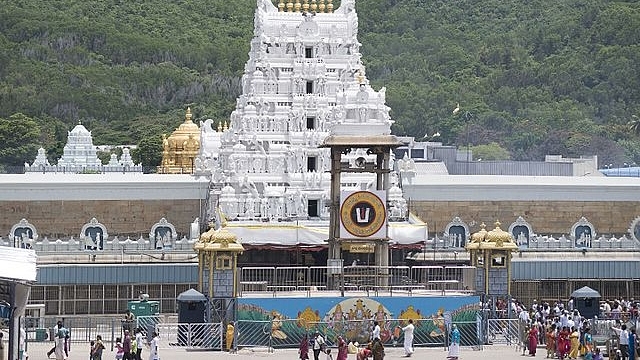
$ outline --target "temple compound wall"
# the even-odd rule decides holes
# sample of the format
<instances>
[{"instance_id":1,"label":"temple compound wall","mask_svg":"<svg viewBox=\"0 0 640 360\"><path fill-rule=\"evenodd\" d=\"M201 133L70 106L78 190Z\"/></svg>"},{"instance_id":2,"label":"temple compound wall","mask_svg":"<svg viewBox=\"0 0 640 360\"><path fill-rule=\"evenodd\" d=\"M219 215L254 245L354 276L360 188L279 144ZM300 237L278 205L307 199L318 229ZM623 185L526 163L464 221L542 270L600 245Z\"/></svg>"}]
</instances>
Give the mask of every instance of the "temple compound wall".
<instances>
[{"instance_id":1,"label":"temple compound wall","mask_svg":"<svg viewBox=\"0 0 640 360\"><path fill-rule=\"evenodd\" d=\"M38 201L0 201L0 231L5 235L20 219L25 218L37 228L41 238L45 236L52 238L74 236L79 235L81 227L94 217L108 229L110 234L121 236L146 234L154 223L164 217L174 224L179 235L188 233L190 225L199 214L204 199L144 200L122 200L60 200ZM510 224L520 216L524 217L537 234L568 234L573 224L582 217L588 218L599 234L626 234L633 220L640 216L640 202L604 201L581 202L551 201L530 201L411 201L410 210L428 223L430 234L446 232L446 227L454 217L458 217L473 228L483 222L492 223L498 219L506 224Z\"/></svg>"},{"instance_id":2,"label":"temple compound wall","mask_svg":"<svg viewBox=\"0 0 640 360\"><path fill-rule=\"evenodd\" d=\"M635 218L640 217L640 201L538 201L534 200L524 201L501 201L475 200L473 201L410 201L410 210L428 223L430 233L443 233L453 217L458 217L467 224L474 224L477 228L481 222L492 223L497 219L507 224L522 216L538 234L568 234L573 224L582 217L587 217L600 234L626 234Z\"/></svg>"},{"instance_id":3,"label":"temple compound wall","mask_svg":"<svg viewBox=\"0 0 640 360\"><path fill-rule=\"evenodd\" d=\"M14 224L25 218L36 227L40 238L47 237L51 239L63 238L71 236L78 237L84 224L94 218L106 227L109 233L119 237L130 236L134 239L142 235L146 237L151 227L162 218L168 219L175 227L178 234L188 234L190 225L200 214L201 201L196 199L187 199L167 201L160 200L77 200L23 201L0 201L0 229L3 235L7 234Z\"/></svg>"}]
</instances>

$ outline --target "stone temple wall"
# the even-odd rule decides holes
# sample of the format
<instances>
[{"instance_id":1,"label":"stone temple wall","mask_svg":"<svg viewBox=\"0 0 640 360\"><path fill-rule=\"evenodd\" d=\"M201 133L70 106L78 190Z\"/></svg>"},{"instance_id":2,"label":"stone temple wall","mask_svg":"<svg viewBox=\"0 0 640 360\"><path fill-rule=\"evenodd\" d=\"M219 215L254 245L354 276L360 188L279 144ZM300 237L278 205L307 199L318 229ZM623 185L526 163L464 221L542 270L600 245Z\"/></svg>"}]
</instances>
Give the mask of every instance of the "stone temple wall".
<instances>
[{"instance_id":1,"label":"stone temple wall","mask_svg":"<svg viewBox=\"0 0 640 360\"><path fill-rule=\"evenodd\" d=\"M94 200L72 201L0 201L0 236L6 237L9 233L12 226L24 218L36 227L40 239L45 237L54 238L79 237L82 227L94 217L105 226L110 237L116 236L120 237L130 235L135 239L141 235L147 238L152 226L164 217L174 225L178 234L189 234L190 225L196 217L200 217L200 200L196 199L183 200Z\"/></svg>"},{"instance_id":2,"label":"stone temple wall","mask_svg":"<svg viewBox=\"0 0 640 360\"><path fill-rule=\"evenodd\" d=\"M441 234L454 217L459 216L463 222L474 225L469 229L473 232L478 231L480 223L492 224L498 219L501 223L504 230L521 215L529 223L536 234L568 234L573 224L584 216L594 227L598 234L626 234L631 224L640 214L640 201L537 201L530 201L410 201L410 210L417 215L428 224L430 233L437 232Z\"/></svg>"}]
</instances>

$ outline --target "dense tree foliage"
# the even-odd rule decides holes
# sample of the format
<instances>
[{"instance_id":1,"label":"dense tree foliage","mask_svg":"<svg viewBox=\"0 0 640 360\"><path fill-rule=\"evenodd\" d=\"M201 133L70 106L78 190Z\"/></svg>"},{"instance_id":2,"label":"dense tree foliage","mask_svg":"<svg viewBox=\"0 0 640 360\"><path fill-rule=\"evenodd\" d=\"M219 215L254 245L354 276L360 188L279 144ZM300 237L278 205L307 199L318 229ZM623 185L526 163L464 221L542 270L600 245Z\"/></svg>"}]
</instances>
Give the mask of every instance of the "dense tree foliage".
<instances>
[{"instance_id":1,"label":"dense tree foliage","mask_svg":"<svg viewBox=\"0 0 640 360\"><path fill-rule=\"evenodd\" d=\"M0 158L3 159L3 171L14 172L24 164L24 159L34 157L37 151L38 147L37 143L41 133L37 122L21 113L11 115L8 119L0 118Z\"/></svg>"},{"instance_id":2,"label":"dense tree foliage","mask_svg":"<svg viewBox=\"0 0 640 360\"><path fill-rule=\"evenodd\" d=\"M395 120L394 134L420 136L438 131L444 144L465 146L469 140L472 146L495 144L516 160L539 160L549 153L571 156L598 154L602 164L640 163L640 143L630 126L640 111L640 2L633 1L577 0L556 1L544 0L520 1L358 0L360 42L368 77L376 88L387 86L387 100ZM60 0L56 1L4 0L0 14L0 119L21 113L35 120L42 130L39 140L53 158L60 155L67 131L80 119L93 133L96 144L134 144L173 130L183 119L185 106L191 105L197 120L212 118L217 122L228 117L240 91L240 80L252 37L255 0L218 1L116 0ZM457 105L475 115L469 122L451 110ZM33 159L34 153L19 163Z\"/></svg>"}]
</instances>

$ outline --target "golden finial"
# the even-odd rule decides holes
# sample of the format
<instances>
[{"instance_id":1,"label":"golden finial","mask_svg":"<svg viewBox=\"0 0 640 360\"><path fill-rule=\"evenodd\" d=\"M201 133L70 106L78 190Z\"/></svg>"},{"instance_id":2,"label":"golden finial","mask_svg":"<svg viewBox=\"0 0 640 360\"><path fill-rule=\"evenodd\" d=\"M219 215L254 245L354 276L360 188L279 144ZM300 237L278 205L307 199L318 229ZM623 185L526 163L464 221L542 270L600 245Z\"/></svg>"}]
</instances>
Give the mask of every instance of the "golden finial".
<instances>
[{"instance_id":1,"label":"golden finial","mask_svg":"<svg viewBox=\"0 0 640 360\"><path fill-rule=\"evenodd\" d=\"M287 0L289 1L286 4L287 12L292 12L293 10L293 2L291 0Z\"/></svg>"},{"instance_id":2,"label":"golden finial","mask_svg":"<svg viewBox=\"0 0 640 360\"><path fill-rule=\"evenodd\" d=\"M279 0L278 6L279 12L283 12L285 7L284 0Z\"/></svg>"},{"instance_id":3,"label":"golden finial","mask_svg":"<svg viewBox=\"0 0 640 360\"><path fill-rule=\"evenodd\" d=\"M333 6L332 1L334 0L327 0L327 13L333 13Z\"/></svg>"},{"instance_id":4,"label":"golden finial","mask_svg":"<svg viewBox=\"0 0 640 360\"><path fill-rule=\"evenodd\" d=\"M223 130L223 128L222 121L219 121L217 128L217 132L222 132Z\"/></svg>"},{"instance_id":5,"label":"golden finial","mask_svg":"<svg viewBox=\"0 0 640 360\"><path fill-rule=\"evenodd\" d=\"M225 131L228 130L228 122L225 121L223 126L223 130Z\"/></svg>"},{"instance_id":6,"label":"golden finial","mask_svg":"<svg viewBox=\"0 0 640 360\"><path fill-rule=\"evenodd\" d=\"M300 0L296 0L294 6L294 12L300 12L301 6Z\"/></svg>"},{"instance_id":7,"label":"golden finial","mask_svg":"<svg viewBox=\"0 0 640 360\"><path fill-rule=\"evenodd\" d=\"M185 117L185 123L191 123L192 121L192 115L190 107L188 107Z\"/></svg>"},{"instance_id":8,"label":"golden finial","mask_svg":"<svg viewBox=\"0 0 640 360\"><path fill-rule=\"evenodd\" d=\"M316 0L311 0L311 12L315 13L317 11L317 7Z\"/></svg>"},{"instance_id":9,"label":"golden finial","mask_svg":"<svg viewBox=\"0 0 640 360\"><path fill-rule=\"evenodd\" d=\"M303 12L307 13L309 10L309 0L304 0L303 3L302 8Z\"/></svg>"},{"instance_id":10,"label":"golden finial","mask_svg":"<svg viewBox=\"0 0 640 360\"><path fill-rule=\"evenodd\" d=\"M325 7L325 2L324 0L320 0L319 9L319 11L320 13L324 13Z\"/></svg>"}]
</instances>

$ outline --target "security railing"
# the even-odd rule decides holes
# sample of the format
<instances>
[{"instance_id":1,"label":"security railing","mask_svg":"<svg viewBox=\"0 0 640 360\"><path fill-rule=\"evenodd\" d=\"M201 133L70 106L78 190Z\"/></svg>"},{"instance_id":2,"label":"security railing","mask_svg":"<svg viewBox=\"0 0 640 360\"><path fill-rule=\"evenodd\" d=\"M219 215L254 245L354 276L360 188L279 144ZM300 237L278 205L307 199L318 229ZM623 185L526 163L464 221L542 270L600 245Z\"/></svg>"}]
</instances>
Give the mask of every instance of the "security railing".
<instances>
[{"instance_id":1,"label":"security railing","mask_svg":"<svg viewBox=\"0 0 640 360\"><path fill-rule=\"evenodd\" d=\"M497 319L487 319L487 326L485 343L490 344L498 344L519 346L523 341L523 326L518 318L512 319L507 318Z\"/></svg>"},{"instance_id":2,"label":"security railing","mask_svg":"<svg viewBox=\"0 0 640 360\"><path fill-rule=\"evenodd\" d=\"M387 267L375 266L356 266L346 266L336 269L325 267L240 267L239 277L240 293L265 292L271 292L275 296L283 292L305 292L310 296L312 292L328 290L339 290L349 292L359 292L369 295L382 292L390 296L393 292L405 294L435 292L444 295L447 291L464 292L471 292L475 276L475 268L468 266L391 266Z\"/></svg>"},{"instance_id":3,"label":"security railing","mask_svg":"<svg viewBox=\"0 0 640 360\"><path fill-rule=\"evenodd\" d=\"M93 317L27 317L23 318L28 342L51 342L52 346L54 338L53 329L58 321L63 321L64 326L69 330L70 334L68 341L70 347L74 344L86 345L100 335L107 349L113 350L116 342L124 337L124 329L132 332L136 329L140 329L147 342L151 340L151 334L155 331L159 336L161 348L171 348L212 349L221 350L223 341L223 323L188 323L166 322L167 316L140 316L130 323L115 317Z\"/></svg>"}]
</instances>

